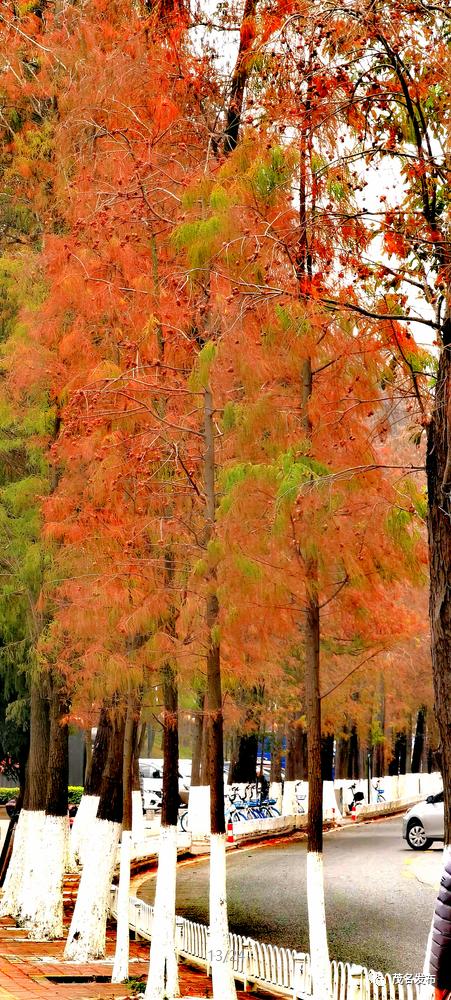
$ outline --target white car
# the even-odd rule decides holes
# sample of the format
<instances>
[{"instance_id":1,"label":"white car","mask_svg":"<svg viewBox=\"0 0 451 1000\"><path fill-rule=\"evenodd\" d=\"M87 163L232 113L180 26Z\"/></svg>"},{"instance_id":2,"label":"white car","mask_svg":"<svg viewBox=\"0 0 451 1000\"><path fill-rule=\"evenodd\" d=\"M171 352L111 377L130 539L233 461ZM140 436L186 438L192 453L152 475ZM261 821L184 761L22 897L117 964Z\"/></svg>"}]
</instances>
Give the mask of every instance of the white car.
<instances>
[{"instance_id":1,"label":"white car","mask_svg":"<svg viewBox=\"0 0 451 1000\"><path fill-rule=\"evenodd\" d=\"M415 805L408 810L403 818L403 837L412 850L426 850L435 841L444 841L444 794L442 790L439 794L428 796L426 800Z\"/></svg>"},{"instance_id":2,"label":"white car","mask_svg":"<svg viewBox=\"0 0 451 1000\"><path fill-rule=\"evenodd\" d=\"M140 779L144 809L157 809L161 808L161 801L163 781L163 761L160 759L140 759L139 763ZM179 797L187 805L189 791L191 771L191 761L180 760L179 763Z\"/></svg>"}]
</instances>

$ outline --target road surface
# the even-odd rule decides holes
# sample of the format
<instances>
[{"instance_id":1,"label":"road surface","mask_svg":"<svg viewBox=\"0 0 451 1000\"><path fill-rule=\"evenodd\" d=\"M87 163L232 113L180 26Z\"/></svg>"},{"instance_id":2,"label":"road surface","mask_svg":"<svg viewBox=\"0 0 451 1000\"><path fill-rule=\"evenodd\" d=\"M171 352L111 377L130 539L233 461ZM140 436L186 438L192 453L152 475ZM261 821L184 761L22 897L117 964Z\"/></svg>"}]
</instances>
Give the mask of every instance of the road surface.
<instances>
[{"instance_id":1,"label":"road surface","mask_svg":"<svg viewBox=\"0 0 451 1000\"><path fill-rule=\"evenodd\" d=\"M442 847L438 844L426 852L412 852L401 838L401 819L397 817L372 823L346 827L325 835L326 904L331 958L360 963L373 969L394 973L417 973L422 971L425 949L442 867ZM228 855L228 894L230 929L260 940L308 951L307 914L305 884L305 840L293 840L284 843L236 850ZM208 922L208 860L179 868L177 887L177 912L185 917L202 922ZM153 902L154 878L140 886L139 896L149 902Z\"/></svg>"}]
</instances>

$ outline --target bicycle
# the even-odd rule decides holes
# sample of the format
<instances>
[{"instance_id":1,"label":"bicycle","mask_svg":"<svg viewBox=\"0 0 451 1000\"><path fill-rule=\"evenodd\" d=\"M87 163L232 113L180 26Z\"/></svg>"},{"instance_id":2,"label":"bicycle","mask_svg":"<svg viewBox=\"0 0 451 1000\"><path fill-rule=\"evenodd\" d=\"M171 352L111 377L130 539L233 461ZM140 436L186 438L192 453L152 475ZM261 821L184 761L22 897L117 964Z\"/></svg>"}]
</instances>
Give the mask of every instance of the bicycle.
<instances>
[{"instance_id":1,"label":"bicycle","mask_svg":"<svg viewBox=\"0 0 451 1000\"><path fill-rule=\"evenodd\" d=\"M243 810L244 801L239 794L239 791L237 787L232 786L231 791L228 796L229 802L229 808L225 810L225 816L226 824L228 821L235 822L247 821L248 817Z\"/></svg>"},{"instance_id":2,"label":"bicycle","mask_svg":"<svg viewBox=\"0 0 451 1000\"><path fill-rule=\"evenodd\" d=\"M305 804L307 797L306 793L301 793L302 781L298 781L295 786L295 792L297 807L301 815L306 813Z\"/></svg>"},{"instance_id":3,"label":"bicycle","mask_svg":"<svg viewBox=\"0 0 451 1000\"><path fill-rule=\"evenodd\" d=\"M178 823L182 832L187 832L188 826L188 809L186 809L178 812Z\"/></svg>"},{"instance_id":4,"label":"bicycle","mask_svg":"<svg viewBox=\"0 0 451 1000\"><path fill-rule=\"evenodd\" d=\"M384 789L380 787L380 779L376 779L378 780L373 784L373 788L377 795L376 800L376 804L380 802L385 802L386 800L384 794Z\"/></svg>"},{"instance_id":5,"label":"bicycle","mask_svg":"<svg viewBox=\"0 0 451 1000\"><path fill-rule=\"evenodd\" d=\"M263 803L256 799L251 799L246 802L246 808L247 814L249 819L261 819L268 818L268 814Z\"/></svg>"},{"instance_id":6,"label":"bicycle","mask_svg":"<svg viewBox=\"0 0 451 1000\"><path fill-rule=\"evenodd\" d=\"M275 818L281 815L280 810L278 809L276 804L277 800L268 798L264 800L261 804L262 808L264 808L268 817L271 818Z\"/></svg>"},{"instance_id":7,"label":"bicycle","mask_svg":"<svg viewBox=\"0 0 451 1000\"><path fill-rule=\"evenodd\" d=\"M265 799L261 801L256 799L244 800L240 808L246 812L246 818L251 819L262 819L273 818L280 815L280 813L276 806L276 799Z\"/></svg>"}]
</instances>

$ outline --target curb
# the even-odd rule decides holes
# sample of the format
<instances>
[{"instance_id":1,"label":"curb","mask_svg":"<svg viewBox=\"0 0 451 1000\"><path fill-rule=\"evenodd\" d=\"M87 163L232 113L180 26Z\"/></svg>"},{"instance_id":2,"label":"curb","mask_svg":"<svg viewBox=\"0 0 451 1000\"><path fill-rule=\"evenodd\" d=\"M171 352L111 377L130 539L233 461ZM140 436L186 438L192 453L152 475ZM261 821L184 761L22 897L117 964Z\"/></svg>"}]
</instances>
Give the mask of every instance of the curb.
<instances>
[{"instance_id":1,"label":"curb","mask_svg":"<svg viewBox=\"0 0 451 1000\"><path fill-rule=\"evenodd\" d=\"M305 839L307 835L307 815L293 817L293 822L283 830L265 831L251 831L247 834L243 833L232 843L226 843L226 852L239 850L253 845L260 846L289 841L294 838ZM352 828L358 825L380 821L393 816L402 815L414 804L422 799L417 799L409 803L395 803L391 806L387 805L384 811L377 809L373 809L358 813L354 821L348 816L341 818L337 821L328 820L323 823L323 832L330 833L345 828ZM209 835L193 840L189 848L179 849L177 862L207 858L209 854ZM158 863L158 852L132 860L132 879L157 869Z\"/></svg>"}]
</instances>

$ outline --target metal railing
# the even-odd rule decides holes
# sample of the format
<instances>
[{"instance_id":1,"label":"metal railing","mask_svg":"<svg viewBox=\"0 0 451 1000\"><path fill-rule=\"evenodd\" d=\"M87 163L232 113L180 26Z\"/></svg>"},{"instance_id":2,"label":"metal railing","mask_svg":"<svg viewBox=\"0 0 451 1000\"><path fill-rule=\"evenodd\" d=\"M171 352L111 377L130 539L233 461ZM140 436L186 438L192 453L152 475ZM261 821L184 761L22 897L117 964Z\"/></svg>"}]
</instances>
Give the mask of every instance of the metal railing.
<instances>
[{"instance_id":1,"label":"metal railing","mask_svg":"<svg viewBox=\"0 0 451 1000\"><path fill-rule=\"evenodd\" d=\"M309 955L275 945L260 942L248 937L229 933L229 945L235 979L243 983L244 989L249 985L254 985L263 991L297 1000L310 1000L312 990ZM331 961L332 1000L422 1000L432 993L432 988L420 977L386 974L348 963ZM178 956L210 972L211 954L209 950L209 935L207 926L181 917L176 917ZM136 936L151 940L153 907L136 897L130 897L129 923ZM112 887L110 911L114 918L117 914L117 887Z\"/></svg>"}]
</instances>

